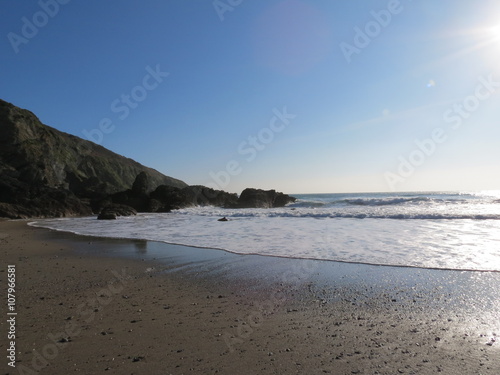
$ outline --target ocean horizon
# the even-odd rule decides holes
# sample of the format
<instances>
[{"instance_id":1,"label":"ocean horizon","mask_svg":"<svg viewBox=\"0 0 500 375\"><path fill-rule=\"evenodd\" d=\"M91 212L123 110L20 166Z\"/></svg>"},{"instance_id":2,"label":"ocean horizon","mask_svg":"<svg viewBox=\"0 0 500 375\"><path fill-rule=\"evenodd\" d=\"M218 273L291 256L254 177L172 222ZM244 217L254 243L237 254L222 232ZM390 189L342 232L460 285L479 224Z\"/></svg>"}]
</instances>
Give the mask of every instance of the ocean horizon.
<instances>
[{"instance_id":1,"label":"ocean horizon","mask_svg":"<svg viewBox=\"0 0 500 375\"><path fill-rule=\"evenodd\" d=\"M347 193L295 194L297 201L281 208L263 209L229 209L210 206L186 208L166 213L144 213L111 221L98 221L95 216L76 218L45 219L32 221L29 225L90 236L149 240L209 249L219 249L240 254L254 254L279 257L311 259L380 265L459 270L500 271L500 191L469 191L465 192ZM228 222L218 222L220 217L226 217Z\"/></svg>"}]
</instances>

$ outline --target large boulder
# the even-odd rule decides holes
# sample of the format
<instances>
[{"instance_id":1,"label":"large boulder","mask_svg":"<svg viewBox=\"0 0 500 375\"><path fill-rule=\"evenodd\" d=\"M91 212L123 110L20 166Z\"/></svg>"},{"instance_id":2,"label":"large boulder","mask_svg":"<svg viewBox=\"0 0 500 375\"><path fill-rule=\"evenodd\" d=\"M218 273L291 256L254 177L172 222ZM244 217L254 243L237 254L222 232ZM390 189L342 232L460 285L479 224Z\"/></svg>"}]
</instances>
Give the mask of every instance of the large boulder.
<instances>
[{"instance_id":1,"label":"large boulder","mask_svg":"<svg viewBox=\"0 0 500 375\"><path fill-rule=\"evenodd\" d=\"M142 171L136 177L133 184L132 185L132 191L137 194L145 194L149 192L149 180L148 176L146 172Z\"/></svg>"},{"instance_id":2,"label":"large boulder","mask_svg":"<svg viewBox=\"0 0 500 375\"><path fill-rule=\"evenodd\" d=\"M156 208L151 212L168 212L172 210L187 207L202 206L213 205L211 206L227 207L234 206L237 201L237 195L218 190L216 190L206 187L197 185L193 186L189 186L181 189L169 186L161 185L149 195L150 201L150 207Z\"/></svg>"},{"instance_id":3,"label":"large boulder","mask_svg":"<svg viewBox=\"0 0 500 375\"><path fill-rule=\"evenodd\" d=\"M131 189L125 191L113 194L108 197L112 203L126 205L132 207L139 212L146 212L149 205L149 196L145 193L141 193L135 192Z\"/></svg>"},{"instance_id":4,"label":"large boulder","mask_svg":"<svg viewBox=\"0 0 500 375\"><path fill-rule=\"evenodd\" d=\"M99 220L112 220L117 218L117 216L129 216L136 215L137 211L131 207L126 205L116 204L110 204L102 209L97 218Z\"/></svg>"},{"instance_id":5,"label":"large boulder","mask_svg":"<svg viewBox=\"0 0 500 375\"><path fill-rule=\"evenodd\" d=\"M237 203L232 207L239 208L267 208L282 207L288 204L296 201L296 198L290 196L274 190L267 190L248 188L243 191L239 197Z\"/></svg>"},{"instance_id":6,"label":"large boulder","mask_svg":"<svg viewBox=\"0 0 500 375\"><path fill-rule=\"evenodd\" d=\"M207 206L230 207L235 205L238 199L236 194L228 193L224 191L219 190L215 190L211 188L199 185L195 185L186 187L181 190L186 198L186 203L190 206Z\"/></svg>"},{"instance_id":7,"label":"large boulder","mask_svg":"<svg viewBox=\"0 0 500 375\"><path fill-rule=\"evenodd\" d=\"M149 204L149 208L153 210L152 212L169 212L173 209L178 209L186 206L186 198L181 189L170 186L164 185L159 185L154 191L150 193L149 197L150 199Z\"/></svg>"},{"instance_id":8,"label":"large boulder","mask_svg":"<svg viewBox=\"0 0 500 375\"><path fill-rule=\"evenodd\" d=\"M146 193L148 188L148 177L145 172L141 172L135 179L131 189L112 194L101 200L93 203L93 207L96 212L100 212L98 219L116 219L116 216L127 216L141 212L150 212L150 199L148 194Z\"/></svg>"}]
</instances>

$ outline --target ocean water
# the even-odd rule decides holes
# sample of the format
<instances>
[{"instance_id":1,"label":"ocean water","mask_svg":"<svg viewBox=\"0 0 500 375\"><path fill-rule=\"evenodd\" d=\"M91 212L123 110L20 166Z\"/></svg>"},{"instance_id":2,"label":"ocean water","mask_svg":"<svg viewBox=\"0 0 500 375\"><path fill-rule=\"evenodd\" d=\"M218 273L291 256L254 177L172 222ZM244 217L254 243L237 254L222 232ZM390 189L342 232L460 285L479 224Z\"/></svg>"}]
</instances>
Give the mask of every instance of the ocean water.
<instances>
[{"instance_id":1,"label":"ocean water","mask_svg":"<svg viewBox=\"0 0 500 375\"><path fill-rule=\"evenodd\" d=\"M85 235L124 238L144 239L204 248L221 249L237 253L398 266L466 270L500 271L500 191L478 192L384 193L360 194L296 194L298 201L283 208L269 209L226 209L214 207L200 207L177 210L170 213L140 214L133 217L122 217L112 221L99 221L94 217L36 220L32 225ZM224 223L216 220L224 216L230 220Z\"/></svg>"}]
</instances>

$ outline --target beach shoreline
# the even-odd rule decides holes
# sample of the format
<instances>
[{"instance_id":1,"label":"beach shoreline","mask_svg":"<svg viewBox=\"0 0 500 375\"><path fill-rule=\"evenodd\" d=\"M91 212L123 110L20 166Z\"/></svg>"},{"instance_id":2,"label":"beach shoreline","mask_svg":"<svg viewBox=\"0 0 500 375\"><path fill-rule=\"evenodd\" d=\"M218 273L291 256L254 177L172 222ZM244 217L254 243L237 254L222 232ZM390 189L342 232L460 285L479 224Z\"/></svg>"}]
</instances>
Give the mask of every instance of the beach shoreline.
<instances>
[{"instance_id":1,"label":"beach shoreline","mask_svg":"<svg viewBox=\"0 0 500 375\"><path fill-rule=\"evenodd\" d=\"M70 371L85 374L109 373L124 374L234 374L238 373L259 374L327 373L336 374L414 374L499 373L500 342L494 341L500 333L499 300L495 293L500 285L500 273L427 270L233 254L218 250L198 249L138 240L116 240L82 236L28 226L26 221L0 221L0 243L3 262L0 273L4 307L6 303L7 265L16 265L16 368L10 367L6 357L2 365L9 374L65 374ZM0 349L6 352L10 344L7 338L8 324L5 318L1 325L3 332Z\"/></svg>"}]
</instances>

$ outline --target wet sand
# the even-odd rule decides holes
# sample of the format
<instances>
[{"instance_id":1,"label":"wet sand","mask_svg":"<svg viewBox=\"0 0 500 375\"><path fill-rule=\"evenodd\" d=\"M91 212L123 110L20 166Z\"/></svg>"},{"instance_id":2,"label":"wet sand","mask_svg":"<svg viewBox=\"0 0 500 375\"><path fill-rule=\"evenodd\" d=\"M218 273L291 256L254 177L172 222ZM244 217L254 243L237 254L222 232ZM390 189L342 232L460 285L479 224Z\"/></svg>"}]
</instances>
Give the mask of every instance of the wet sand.
<instances>
[{"instance_id":1,"label":"wet sand","mask_svg":"<svg viewBox=\"0 0 500 375\"><path fill-rule=\"evenodd\" d=\"M232 254L222 251L190 248L145 241L117 240L86 237L30 227L23 221L0 221L0 280L4 318L1 322L0 348L5 354L9 347L7 314L7 264L16 265L16 368L9 366L5 355L1 367L8 374L285 374L500 374L500 296L500 273L447 271L389 267Z\"/></svg>"}]
</instances>

